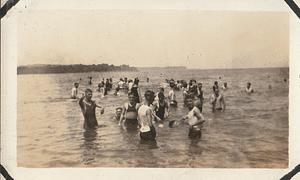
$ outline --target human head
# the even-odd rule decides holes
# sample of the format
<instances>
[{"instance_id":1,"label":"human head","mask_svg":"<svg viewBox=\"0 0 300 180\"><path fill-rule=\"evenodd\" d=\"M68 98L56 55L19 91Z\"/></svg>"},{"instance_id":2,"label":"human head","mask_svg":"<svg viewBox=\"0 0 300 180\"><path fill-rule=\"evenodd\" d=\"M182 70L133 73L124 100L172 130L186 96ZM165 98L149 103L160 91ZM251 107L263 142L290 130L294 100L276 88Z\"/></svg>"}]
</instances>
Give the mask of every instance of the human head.
<instances>
[{"instance_id":1,"label":"human head","mask_svg":"<svg viewBox=\"0 0 300 180\"><path fill-rule=\"evenodd\" d=\"M119 117L121 116L122 112L122 108L121 107L117 107L116 110L116 116Z\"/></svg>"},{"instance_id":2,"label":"human head","mask_svg":"<svg viewBox=\"0 0 300 180\"><path fill-rule=\"evenodd\" d=\"M214 85L218 86L218 81L216 81L215 80Z\"/></svg>"},{"instance_id":3,"label":"human head","mask_svg":"<svg viewBox=\"0 0 300 180\"><path fill-rule=\"evenodd\" d=\"M75 82L74 85L74 87L78 88L79 87L79 83Z\"/></svg>"},{"instance_id":4,"label":"human head","mask_svg":"<svg viewBox=\"0 0 300 180\"><path fill-rule=\"evenodd\" d=\"M250 82L247 82L247 86L248 88L252 85L251 84Z\"/></svg>"},{"instance_id":5,"label":"human head","mask_svg":"<svg viewBox=\"0 0 300 180\"><path fill-rule=\"evenodd\" d=\"M201 90L202 86L202 83L198 83L198 86Z\"/></svg>"},{"instance_id":6,"label":"human head","mask_svg":"<svg viewBox=\"0 0 300 180\"><path fill-rule=\"evenodd\" d=\"M150 90L147 90L144 95L145 96L145 100L149 103L151 104L154 100L154 92Z\"/></svg>"},{"instance_id":7,"label":"human head","mask_svg":"<svg viewBox=\"0 0 300 180\"><path fill-rule=\"evenodd\" d=\"M193 99L192 96L187 96L185 101L188 108L191 109L194 107Z\"/></svg>"},{"instance_id":8,"label":"human head","mask_svg":"<svg viewBox=\"0 0 300 180\"><path fill-rule=\"evenodd\" d=\"M131 92L129 92L128 95L129 102L132 104L136 102L136 98L134 94Z\"/></svg>"},{"instance_id":9,"label":"human head","mask_svg":"<svg viewBox=\"0 0 300 180\"><path fill-rule=\"evenodd\" d=\"M196 84L196 80L194 79L192 79L192 83L193 85Z\"/></svg>"},{"instance_id":10,"label":"human head","mask_svg":"<svg viewBox=\"0 0 300 180\"><path fill-rule=\"evenodd\" d=\"M88 88L85 90L85 96L87 100L91 100L92 96L92 90Z\"/></svg>"}]
</instances>

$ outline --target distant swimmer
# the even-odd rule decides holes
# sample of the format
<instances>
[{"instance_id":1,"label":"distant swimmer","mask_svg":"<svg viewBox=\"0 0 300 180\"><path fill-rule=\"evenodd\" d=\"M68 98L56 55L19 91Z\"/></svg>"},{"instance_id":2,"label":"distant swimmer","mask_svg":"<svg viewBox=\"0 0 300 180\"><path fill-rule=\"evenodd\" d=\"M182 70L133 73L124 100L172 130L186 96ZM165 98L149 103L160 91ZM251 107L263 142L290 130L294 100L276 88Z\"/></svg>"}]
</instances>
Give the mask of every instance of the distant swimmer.
<instances>
[{"instance_id":1,"label":"distant swimmer","mask_svg":"<svg viewBox=\"0 0 300 180\"><path fill-rule=\"evenodd\" d=\"M213 91L216 91L214 90L219 89L218 82L219 81L215 81L213 87Z\"/></svg>"},{"instance_id":2,"label":"distant swimmer","mask_svg":"<svg viewBox=\"0 0 300 180\"><path fill-rule=\"evenodd\" d=\"M268 89L270 89L271 91L272 87L271 85L270 85L268 85Z\"/></svg>"},{"instance_id":3,"label":"distant swimmer","mask_svg":"<svg viewBox=\"0 0 300 180\"><path fill-rule=\"evenodd\" d=\"M121 118L122 112L122 107L117 107L116 109L115 116L113 118L114 120L119 122Z\"/></svg>"},{"instance_id":4,"label":"distant swimmer","mask_svg":"<svg viewBox=\"0 0 300 180\"><path fill-rule=\"evenodd\" d=\"M132 92L129 92L128 95L129 102L124 104L123 108L122 109L121 117L119 123L119 125L121 125L127 129L128 130L136 130L138 126L138 119L137 121L138 115L138 110L141 104L137 103L136 98Z\"/></svg>"},{"instance_id":5,"label":"distant swimmer","mask_svg":"<svg viewBox=\"0 0 300 180\"><path fill-rule=\"evenodd\" d=\"M203 102L204 98L204 93L202 87L203 86L202 83L198 83L198 96Z\"/></svg>"},{"instance_id":6,"label":"distant swimmer","mask_svg":"<svg viewBox=\"0 0 300 180\"><path fill-rule=\"evenodd\" d=\"M177 126L181 123L183 122L187 124L188 124L189 128L189 135L188 133L189 138L193 139L197 139L201 138L202 133L201 132L202 127L204 122L205 122L204 118L200 111L193 103L193 100L190 95L186 100L187 102L187 106L189 110L188 114L178 121L170 121L169 123L169 127L173 127Z\"/></svg>"},{"instance_id":7,"label":"distant swimmer","mask_svg":"<svg viewBox=\"0 0 300 180\"><path fill-rule=\"evenodd\" d=\"M176 94L175 96L174 88L175 84L169 87L171 88L168 94L168 98L169 100L170 106L177 107Z\"/></svg>"},{"instance_id":8,"label":"distant swimmer","mask_svg":"<svg viewBox=\"0 0 300 180\"><path fill-rule=\"evenodd\" d=\"M154 122L153 122L155 117L154 114L153 110L151 107L152 102L153 104L154 98L154 92L149 90L148 89L145 93L145 100L143 104L140 107L138 111L138 120L140 128L140 136L141 140L150 141L154 141L156 137L156 131L154 126Z\"/></svg>"},{"instance_id":9,"label":"distant swimmer","mask_svg":"<svg viewBox=\"0 0 300 180\"><path fill-rule=\"evenodd\" d=\"M124 81L121 77L118 83L118 85L119 89L123 89L124 87L123 88L124 84Z\"/></svg>"},{"instance_id":10,"label":"distant swimmer","mask_svg":"<svg viewBox=\"0 0 300 180\"><path fill-rule=\"evenodd\" d=\"M189 93L196 97L197 95L198 97L198 87L196 83L196 80L193 79L191 80L190 81L188 88Z\"/></svg>"},{"instance_id":11,"label":"distant swimmer","mask_svg":"<svg viewBox=\"0 0 300 180\"><path fill-rule=\"evenodd\" d=\"M104 112L104 108L103 108L94 101L92 99L92 90L90 89L86 89L85 92L85 94L81 97L79 101L79 105L81 108L82 113L84 117L84 128L87 129L94 128L98 126L98 121L97 123L96 115L95 110L96 112L96 107L99 108L101 108L101 114L105 113Z\"/></svg>"},{"instance_id":12,"label":"distant swimmer","mask_svg":"<svg viewBox=\"0 0 300 180\"><path fill-rule=\"evenodd\" d=\"M224 101L224 97L220 92L219 94L219 89L215 89L215 90L212 95L211 98L210 102L212 105L212 112L219 111L220 111L224 112L226 107L225 100Z\"/></svg>"},{"instance_id":13,"label":"distant swimmer","mask_svg":"<svg viewBox=\"0 0 300 180\"><path fill-rule=\"evenodd\" d=\"M134 82L131 88L131 91L135 97L136 98L136 102L139 103L140 103L141 99L140 101L139 89L138 84L135 84L137 83L139 82L137 82L135 83Z\"/></svg>"},{"instance_id":14,"label":"distant swimmer","mask_svg":"<svg viewBox=\"0 0 300 180\"><path fill-rule=\"evenodd\" d=\"M198 83L197 89L198 93L197 91L197 96L194 96L194 104L200 111L202 114L204 99L204 94L202 88L202 83Z\"/></svg>"},{"instance_id":15,"label":"distant swimmer","mask_svg":"<svg viewBox=\"0 0 300 180\"><path fill-rule=\"evenodd\" d=\"M105 85L104 88L104 96L108 94L108 91L112 90L111 89L110 83L109 79L106 79Z\"/></svg>"},{"instance_id":16,"label":"distant swimmer","mask_svg":"<svg viewBox=\"0 0 300 180\"><path fill-rule=\"evenodd\" d=\"M128 82L128 91L130 92L132 88L133 84L133 80L129 79Z\"/></svg>"},{"instance_id":17,"label":"distant swimmer","mask_svg":"<svg viewBox=\"0 0 300 180\"><path fill-rule=\"evenodd\" d=\"M101 97L104 97L105 91L105 85L104 81L101 81L98 85L98 90L101 94Z\"/></svg>"},{"instance_id":18,"label":"distant swimmer","mask_svg":"<svg viewBox=\"0 0 300 180\"><path fill-rule=\"evenodd\" d=\"M92 77L90 76L88 77L89 81L88 79L88 84L91 85L92 83Z\"/></svg>"},{"instance_id":19,"label":"distant swimmer","mask_svg":"<svg viewBox=\"0 0 300 180\"><path fill-rule=\"evenodd\" d=\"M157 96L158 96L158 101L156 101L153 103L154 109L155 112L157 117L158 117L162 120L163 120L168 117L170 112L168 100L167 102L166 100L163 92L159 92Z\"/></svg>"},{"instance_id":20,"label":"distant swimmer","mask_svg":"<svg viewBox=\"0 0 300 180\"><path fill-rule=\"evenodd\" d=\"M226 91L228 89L227 82L224 82L223 87L222 85L222 90Z\"/></svg>"},{"instance_id":21,"label":"distant swimmer","mask_svg":"<svg viewBox=\"0 0 300 180\"><path fill-rule=\"evenodd\" d=\"M248 94L254 93L254 91L251 86L251 84L252 83L248 82L245 90Z\"/></svg>"},{"instance_id":22,"label":"distant swimmer","mask_svg":"<svg viewBox=\"0 0 300 180\"><path fill-rule=\"evenodd\" d=\"M71 99L77 99L78 91L79 83L75 82L77 83L74 83L74 87L72 88L71 95Z\"/></svg>"},{"instance_id":23,"label":"distant swimmer","mask_svg":"<svg viewBox=\"0 0 300 180\"><path fill-rule=\"evenodd\" d=\"M185 107L186 105L186 98L189 93L188 90L188 85L186 81L183 81L182 84L182 91L184 103Z\"/></svg>"},{"instance_id":24,"label":"distant swimmer","mask_svg":"<svg viewBox=\"0 0 300 180\"><path fill-rule=\"evenodd\" d=\"M148 76L147 78L147 82L148 84L150 80Z\"/></svg>"}]
</instances>

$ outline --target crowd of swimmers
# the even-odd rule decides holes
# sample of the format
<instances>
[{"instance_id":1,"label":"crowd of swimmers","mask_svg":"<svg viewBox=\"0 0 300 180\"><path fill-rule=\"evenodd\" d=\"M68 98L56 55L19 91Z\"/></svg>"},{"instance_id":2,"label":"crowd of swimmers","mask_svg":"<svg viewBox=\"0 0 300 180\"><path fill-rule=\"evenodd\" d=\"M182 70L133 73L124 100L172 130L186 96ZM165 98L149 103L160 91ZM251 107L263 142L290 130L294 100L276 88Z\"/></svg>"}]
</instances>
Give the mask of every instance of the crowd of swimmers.
<instances>
[{"instance_id":1,"label":"crowd of swimmers","mask_svg":"<svg viewBox=\"0 0 300 180\"><path fill-rule=\"evenodd\" d=\"M170 114L170 108L176 108L178 104L175 91L181 91L183 96L183 105L190 111L184 116L176 120L169 120L167 125L171 128L176 127L183 123L187 124L189 128L189 132L188 136L191 138L201 138L201 130L205 121L205 119L202 113L203 109L204 98L202 84L193 79L188 81L182 80L166 79L161 85L156 93L151 90L146 90L142 99L139 88L139 81L138 77L133 80L126 78L120 78L118 82L115 83L115 90L114 95L120 95L119 91L125 92L128 96L128 101L121 107L116 108L115 116L114 118L122 128L128 130L139 131L141 140L155 140L156 136L155 126L162 128L164 127L164 123L168 118ZM93 93L90 88L86 89L80 98L78 96L78 91L79 83L75 83L71 93L71 98L75 99L79 99L79 103L84 119L84 128L87 129L94 128L98 126L96 115L96 108L100 108L101 115L104 113L104 107L98 104L92 99ZM227 81L220 88L217 80L215 81L212 87L212 94L209 99L209 103L211 104L212 112L225 112L226 106L224 95L220 92L228 90ZM111 77L110 79L102 80L98 85L98 91L104 96L106 96L108 91L113 90L113 81ZM254 93L250 82L248 82L245 89L245 93ZM88 83L92 85L92 77L88 77ZM165 89L169 89L166 98L165 95ZM145 82L150 82L149 77Z\"/></svg>"}]
</instances>

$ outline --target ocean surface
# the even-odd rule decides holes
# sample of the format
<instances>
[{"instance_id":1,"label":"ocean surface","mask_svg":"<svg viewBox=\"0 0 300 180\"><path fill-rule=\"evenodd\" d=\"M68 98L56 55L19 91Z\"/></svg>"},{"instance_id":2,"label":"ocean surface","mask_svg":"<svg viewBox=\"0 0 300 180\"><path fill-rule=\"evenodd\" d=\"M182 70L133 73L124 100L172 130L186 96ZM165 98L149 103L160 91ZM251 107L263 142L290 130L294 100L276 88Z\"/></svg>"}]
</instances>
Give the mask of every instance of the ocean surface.
<instances>
[{"instance_id":1,"label":"ocean surface","mask_svg":"<svg viewBox=\"0 0 300 180\"><path fill-rule=\"evenodd\" d=\"M65 74L52 74L18 75L17 138L17 161L19 167L154 167L165 168L185 167L206 168L286 168L288 164L288 132L289 72L289 68L269 68L265 69L208 70L160 69L142 70L138 72L73 73ZM198 142L188 139L188 127L184 125L174 128L168 128L168 121L163 128L156 127L157 134L156 143L141 143L137 132L127 132L118 126L117 122L113 120L115 108L124 104L127 100L127 95L123 94L119 97L110 94L102 99L96 90L101 78L111 78L116 82L121 76L130 78L139 77L142 95L147 88L157 91L160 84L167 78L182 79L186 80L193 79L203 83L204 96L205 100L203 110L203 114L206 120L202 133L202 137ZM80 78L80 94L87 88L93 88L93 99L105 106L105 112L102 116L97 110L97 119L99 123L99 129L86 131L83 128L83 117L78 102L69 99L74 82L78 82ZM227 81L229 89L223 92L227 107L224 113L212 113L208 99L212 93L212 86L214 81L219 81L220 86ZM172 109L168 120L179 119L189 111L183 107L182 92L177 90L178 109ZM249 95L244 92L247 81L252 83L255 93ZM93 85L88 85L88 76L93 76ZM146 77L150 77L150 82L146 83ZM285 77L288 82L283 82ZM165 89L166 95L169 89Z\"/></svg>"}]
</instances>

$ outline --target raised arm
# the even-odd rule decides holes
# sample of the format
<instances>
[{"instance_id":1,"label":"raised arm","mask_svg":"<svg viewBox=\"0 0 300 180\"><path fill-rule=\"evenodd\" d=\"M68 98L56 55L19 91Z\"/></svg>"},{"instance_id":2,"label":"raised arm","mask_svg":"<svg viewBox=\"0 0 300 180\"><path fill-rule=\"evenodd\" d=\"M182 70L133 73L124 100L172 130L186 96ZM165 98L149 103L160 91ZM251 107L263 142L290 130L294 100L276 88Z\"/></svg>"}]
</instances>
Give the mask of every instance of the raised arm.
<instances>
[{"instance_id":1,"label":"raised arm","mask_svg":"<svg viewBox=\"0 0 300 180\"><path fill-rule=\"evenodd\" d=\"M82 96L79 100L79 105L82 111L82 113L85 113L85 110L83 102L84 98L84 96Z\"/></svg>"},{"instance_id":2,"label":"raised arm","mask_svg":"<svg viewBox=\"0 0 300 180\"><path fill-rule=\"evenodd\" d=\"M119 123L117 124L122 125L122 123L124 119L126 110L125 105L124 105L122 109L122 113L120 117Z\"/></svg>"}]
</instances>

